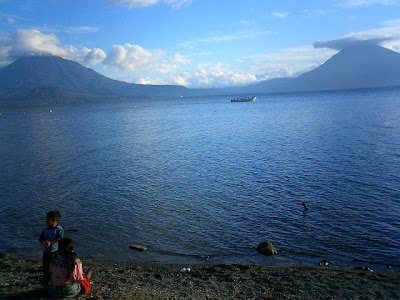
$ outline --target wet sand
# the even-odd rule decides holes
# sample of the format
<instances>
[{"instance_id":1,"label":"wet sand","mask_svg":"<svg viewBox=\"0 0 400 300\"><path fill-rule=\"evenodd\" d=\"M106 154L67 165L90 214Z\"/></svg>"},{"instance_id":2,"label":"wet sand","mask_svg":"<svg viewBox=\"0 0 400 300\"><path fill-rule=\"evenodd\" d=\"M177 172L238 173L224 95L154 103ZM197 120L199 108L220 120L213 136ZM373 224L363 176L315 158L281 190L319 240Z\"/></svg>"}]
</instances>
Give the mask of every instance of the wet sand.
<instances>
[{"instance_id":1,"label":"wet sand","mask_svg":"<svg viewBox=\"0 0 400 300\"><path fill-rule=\"evenodd\" d=\"M109 262L93 260L83 260L84 273L90 268L93 272L92 281L92 290L85 296L79 299L400 299L400 273L393 271L376 271L345 269L321 266L270 266L226 264L212 265L189 265L118 262ZM48 299L47 290L42 283L41 259L24 259L6 258L0 260L0 299ZM184 267L190 268L190 272L181 272Z\"/></svg>"}]
</instances>

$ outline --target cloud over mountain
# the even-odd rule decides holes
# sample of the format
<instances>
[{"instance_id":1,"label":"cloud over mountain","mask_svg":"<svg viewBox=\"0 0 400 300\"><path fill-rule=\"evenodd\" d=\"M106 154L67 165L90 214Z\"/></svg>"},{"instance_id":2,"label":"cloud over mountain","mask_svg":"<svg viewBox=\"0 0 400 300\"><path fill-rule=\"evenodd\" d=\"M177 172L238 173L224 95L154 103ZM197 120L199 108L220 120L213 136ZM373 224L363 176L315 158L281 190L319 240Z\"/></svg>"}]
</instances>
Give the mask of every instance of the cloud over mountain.
<instances>
[{"instance_id":1,"label":"cloud over mountain","mask_svg":"<svg viewBox=\"0 0 400 300\"><path fill-rule=\"evenodd\" d=\"M106 54L100 49L89 49L85 47L79 49L71 45L64 46L60 46L60 40L53 34L45 34L37 30L28 30L20 29L2 38L0 41L0 65L6 65L19 58L24 56L39 55L52 55L70 59L80 62L87 65L94 65L104 60Z\"/></svg>"},{"instance_id":2,"label":"cloud over mountain","mask_svg":"<svg viewBox=\"0 0 400 300\"><path fill-rule=\"evenodd\" d=\"M50 54L60 56L66 56L68 50L58 46L59 42L58 38L54 35L50 34L50 35L43 34L36 30L18 30L12 34L11 34L8 46L12 47L8 53L11 59L15 59L25 55L39 54Z\"/></svg>"},{"instance_id":3,"label":"cloud over mountain","mask_svg":"<svg viewBox=\"0 0 400 300\"><path fill-rule=\"evenodd\" d=\"M145 70L150 70L155 73L165 74L180 68L181 65L187 63L187 59L178 53L168 55L167 52L159 49L146 49L138 45L131 45L127 43L123 45L113 45L107 54L101 49L97 48L91 49L84 47L78 49L71 45L66 45L62 46L56 35L43 33L37 30L25 30L21 29L11 33L6 37L0 39L0 65L6 65L21 57L35 55L50 55L57 56L76 61L87 66L95 66L102 63L105 65L114 67L118 69L130 71Z\"/></svg>"},{"instance_id":4,"label":"cloud over mountain","mask_svg":"<svg viewBox=\"0 0 400 300\"><path fill-rule=\"evenodd\" d=\"M341 50L348 47L366 45L364 46L373 45L381 45L387 42L393 41L395 39L392 37L376 37L370 36L360 37L351 36L347 37L343 37L335 40L327 41L318 41L313 44L315 48L328 48L336 50Z\"/></svg>"},{"instance_id":5,"label":"cloud over mountain","mask_svg":"<svg viewBox=\"0 0 400 300\"><path fill-rule=\"evenodd\" d=\"M355 46L365 46L374 45L383 46L392 50L396 51L400 51L400 19L393 19L381 23L379 27L370 30L354 33L350 33L346 35L333 40L321 40L317 41L313 44L315 48L327 48L337 50L341 50L348 47Z\"/></svg>"}]
</instances>

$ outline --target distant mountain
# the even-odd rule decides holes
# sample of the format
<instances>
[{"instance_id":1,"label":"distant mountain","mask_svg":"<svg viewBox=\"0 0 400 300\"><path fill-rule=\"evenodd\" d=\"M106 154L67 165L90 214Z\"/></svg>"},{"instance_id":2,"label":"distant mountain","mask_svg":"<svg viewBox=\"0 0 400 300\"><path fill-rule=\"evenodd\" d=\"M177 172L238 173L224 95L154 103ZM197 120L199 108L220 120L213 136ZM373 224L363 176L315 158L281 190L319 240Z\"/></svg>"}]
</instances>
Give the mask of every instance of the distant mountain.
<instances>
[{"instance_id":1,"label":"distant mountain","mask_svg":"<svg viewBox=\"0 0 400 300\"><path fill-rule=\"evenodd\" d=\"M77 99L83 99L114 98L112 97L123 98L162 96L177 96L189 94L189 89L183 86L163 85L148 85L132 84L111 79L100 74L91 69L84 67L78 63L58 57L52 56L31 56L21 58L0 70L0 99L5 100L30 100L41 97L46 100L63 100L60 102L70 102Z\"/></svg>"},{"instance_id":2,"label":"distant mountain","mask_svg":"<svg viewBox=\"0 0 400 300\"><path fill-rule=\"evenodd\" d=\"M243 91L254 93L288 92L305 91L332 90L367 88L395 86L400 85L400 54L394 51L378 46L368 45L364 45L344 49L332 57L320 66L295 78L282 78L265 81L247 86Z\"/></svg>"},{"instance_id":3,"label":"distant mountain","mask_svg":"<svg viewBox=\"0 0 400 300\"><path fill-rule=\"evenodd\" d=\"M90 101L151 97L201 96L208 95L253 95L259 93L269 93L349 89L400 86L400 54L379 46L364 45L344 49L332 57L320 66L295 78L281 78L269 80L246 86L216 89L189 89L183 86L165 85L144 85L127 83L111 79L100 74L75 62L58 57L50 56L33 56L21 58L0 70L0 103L29 101L35 103Z\"/></svg>"}]
</instances>

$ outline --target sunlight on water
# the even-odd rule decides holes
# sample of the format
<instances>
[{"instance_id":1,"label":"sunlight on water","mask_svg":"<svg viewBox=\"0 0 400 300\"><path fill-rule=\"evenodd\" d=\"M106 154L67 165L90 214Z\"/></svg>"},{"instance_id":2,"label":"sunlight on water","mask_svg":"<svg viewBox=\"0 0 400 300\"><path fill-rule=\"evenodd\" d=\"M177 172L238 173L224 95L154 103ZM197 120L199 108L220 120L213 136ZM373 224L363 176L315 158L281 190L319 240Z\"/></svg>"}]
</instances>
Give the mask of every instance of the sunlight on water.
<instances>
[{"instance_id":1,"label":"sunlight on water","mask_svg":"<svg viewBox=\"0 0 400 300\"><path fill-rule=\"evenodd\" d=\"M54 107L51 115L42 107L2 110L0 121L0 169L0 199L3 209L0 213L0 250L21 256L39 256L42 250L37 240L45 224L44 216L47 210L58 209L63 216L61 226L79 231L66 231L77 243L77 251L84 257L100 255L106 259L173 262L203 262L202 257L210 256L210 262L273 264L280 263L317 263L323 258L342 266L354 264L354 260L373 262L379 266L400 265L398 254L400 247L400 91L396 89L347 92L259 95L255 103L232 103L225 97L193 98L76 105ZM264 240L272 240L280 254L272 258L261 256L253 249ZM149 250L139 254L128 249L129 244L149 244ZM302 200L306 201L310 209L303 214Z\"/></svg>"}]
</instances>

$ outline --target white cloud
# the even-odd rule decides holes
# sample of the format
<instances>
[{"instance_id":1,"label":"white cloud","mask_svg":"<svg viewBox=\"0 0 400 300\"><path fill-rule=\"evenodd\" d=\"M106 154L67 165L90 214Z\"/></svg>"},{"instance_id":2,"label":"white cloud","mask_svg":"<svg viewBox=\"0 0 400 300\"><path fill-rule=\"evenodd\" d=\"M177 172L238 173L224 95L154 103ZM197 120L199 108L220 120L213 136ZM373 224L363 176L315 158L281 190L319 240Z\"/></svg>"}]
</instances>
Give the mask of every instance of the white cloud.
<instances>
[{"instance_id":1,"label":"white cloud","mask_svg":"<svg viewBox=\"0 0 400 300\"><path fill-rule=\"evenodd\" d=\"M342 6L349 7L358 7L365 6L378 5L391 6L395 6L400 5L400 1L396 0L347 0L347 1L342 3Z\"/></svg>"},{"instance_id":2,"label":"white cloud","mask_svg":"<svg viewBox=\"0 0 400 300\"><path fill-rule=\"evenodd\" d=\"M176 53L176 54L170 57L163 59L159 65L155 70L159 72L160 73L169 73L180 68L181 65L186 64L190 61L185 58L185 57L178 53Z\"/></svg>"},{"instance_id":3,"label":"white cloud","mask_svg":"<svg viewBox=\"0 0 400 300\"><path fill-rule=\"evenodd\" d=\"M5 46L0 46L0 67L3 67L13 62L12 61L8 56L8 53L11 49L11 47Z\"/></svg>"},{"instance_id":4,"label":"white cloud","mask_svg":"<svg viewBox=\"0 0 400 300\"><path fill-rule=\"evenodd\" d=\"M261 31L255 32L257 31L241 31L231 34L221 35L217 35L205 38L198 39L197 41L201 43L223 42L227 41L242 40L251 39L263 35L272 33L268 31L267 32Z\"/></svg>"},{"instance_id":5,"label":"white cloud","mask_svg":"<svg viewBox=\"0 0 400 300\"><path fill-rule=\"evenodd\" d=\"M158 0L103 0L110 4L115 5L126 6L129 8L142 7L146 7L154 5L160 2L163 2L169 5L174 8L180 8L185 5L189 4L192 0L162 0L164 1Z\"/></svg>"},{"instance_id":6,"label":"white cloud","mask_svg":"<svg viewBox=\"0 0 400 300\"><path fill-rule=\"evenodd\" d=\"M280 64L267 64L263 66L264 72L265 73L260 73L256 76L257 80L262 81L263 81L275 78L292 77L295 75L293 68Z\"/></svg>"},{"instance_id":7,"label":"white cloud","mask_svg":"<svg viewBox=\"0 0 400 300\"><path fill-rule=\"evenodd\" d=\"M164 2L171 5L172 7L177 9L182 7L191 3L192 0L164 0Z\"/></svg>"},{"instance_id":8,"label":"white cloud","mask_svg":"<svg viewBox=\"0 0 400 300\"><path fill-rule=\"evenodd\" d=\"M142 78L138 79L135 83L139 84L148 85L161 84L165 84L165 82L157 82L148 78Z\"/></svg>"},{"instance_id":9,"label":"white cloud","mask_svg":"<svg viewBox=\"0 0 400 300\"><path fill-rule=\"evenodd\" d=\"M88 66L94 66L99 64L104 61L104 60L107 56L104 51L98 48L96 48L91 50L84 56L83 63Z\"/></svg>"},{"instance_id":10,"label":"white cloud","mask_svg":"<svg viewBox=\"0 0 400 300\"><path fill-rule=\"evenodd\" d=\"M318 66L324 62L338 51L327 49L315 49L312 45L285 49L272 53L255 55L244 57L237 60L238 63L249 66L248 73L253 74L258 74L256 79L263 80L280 77L288 77L297 75L303 72L308 71Z\"/></svg>"},{"instance_id":11,"label":"white cloud","mask_svg":"<svg viewBox=\"0 0 400 300\"><path fill-rule=\"evenodd\" d=\"M100 49L92 49L84 48L78 49L72 45L60 46L60 42L54 34L45 34L37 30L24 30L20 29L4 37L0 41L0 65L5 65L11 63L12 61L24 56L37 55L51 55L58 56L76 61L86 65L93 65L101 62L106 56L104 52Z\"/></svg>"},{"instance_id":12,"label":"white cloud","mask_svg":"<svg viewBox=\"0 0 400 300\"><path fill-rule=\"evenodd\" d=\"M203 38L199 38L195 40L188 41L180 43L179 46L187 48L191 48L197 45L197 44L212 43L217 43L233 41L238 41L256 38L265 35L271 34L273 32L269 31L260 31L240 30L242 31L238 31L231 34L225 34L215 35Z\"/></svg>"},{"instance_id":13,"label":"white cloud","mask_svg":"<svg viewBox=\"0 0 400 300\"><path fill-rule=\"evenodd\" d=\"M175 69L179 69L180 66L188 62L182 55L178 54L168 57L166 52L162 50L149 50L137 45L131 45L127 43L124 45L113 45L106 58L103 62L106 65L116 67L124 70L131 71L143 70L160 73L168 73Z\"/></svg>"},{"instance_id":14,"label":"white cloud","mask_svg":"<svg viewBox=\"0 0 400 300\"><path fill-rule=\"evenodd\" d=\"M60 45L60 42L56 35L43 33L37 30L22 30L22 29L0 38L0 65L4 66L21 57L33 55L53 55L76 61L87 66L95 66L102 63L107 66L115 67L117 70L134 71L144 71L152 73L166 74L180 69L181 66L189 62L185 57L178 53L170 55L166 52L158 49L154 50L146 49L140 46L127 44L123 45L113 45L107 55L102 49L97 48L91 49L84 47L78 49L72 45Z\"/></svg>"},{"instance_id":15,"label":"white cloud","mask_svg":"<svg viewBox=\"0 0 400 300\"><path fill-rule=\"evenodd\" d=\"M156 78L142 77L136 80L135 83L142 84L151 84L155 85L164 84L180 85L192 88L213 88L233 86L250 84L256 81L256 76L250 74L240 73L236 73L229 70L227 66L220 63L215 65L198 65L196 70L192 72L184 72L178 75L173 75L163 79L161 78Z\"/></svg>"},{"instance_id":16,"label":"white cloud","mask_svg":"<svg viewBox=\"0 0 400 300\"><path fill-rule=\"evenodd\" d=\"M350 33L344 36L338 38L334 40L326 41L318 41L314 43L315 47L322 47L340 50L344 48L349 46L363 44L367 44L380 45L396 51L400 51L400 19L393 20L388 20L382 23L382 27L366 31L355 33Z\"/></svg>"},{"instance_id":17,"label":"white cloud","mask_svg":"<svg viewBox=\"0 0 400 300\"><path fill-rule=\"evenodd\" d=\"M244 26L248 26L254 23L254 21L244 20L240 20L239 23L240 24Z\"/></svg>"},{"instance_id":18,"label":"white cloud","mask_svg":"<svg viewBox=\"0 0 400 300\"><path fill-rule=\"evenodd\" d=\"M48 54L55 55L63 57L67 57L67 50L62 48L58 46L59 42L58 38L52 34L44 34L36 30L17 30L12 36L12 48L9 54L11 58L18 58L22 56L33 55L39 55Z\"/></svg>"},{"instance_id":19,"label":"white cloud","mask_svg":"<svg viewBox=\"0 0 400 300\"><path fill-rule=\"evenodd\" d=\"M119 5L126 6L130 8L139 7L145 7L153 5L159 2L159 0L105 0L110 4L115 5Z\"/></svg>"},{"instance_id":20,"label":"white cloud","mask_svg":"<svg viewBox=\"0 0 400 300\"><path fill-rule=\"evenodd\" d=\"M0 22L5 21L8 23L12 24L13 23L18 20L19 21L23 20L24 19L15 15L9 15L0 13Z\"/></svg>"},{"instance_id":21,"label":"white cloud","mask_svg":"<svg viewBox=\"0 0 400 300\"><path fill-rule=\"evenodd\" d=\"M320 10L322 9L314 10L306 10L308 9L304 10L303 9L302 14L306 17L316 17L323 16L329 14L330 11L326 10Z\"/></svg>"},{"instance_id":22,"label":"white cloud","mask_svg":"<svg viewBox=\"0 0 400 300\"><path fill-rule=\"evenodd\" d=\"M104 62L105 65L114 66L126 70L130 71L134 71L140 68L149 64L149 61L157 61L162 54L160 51L153 51L147 50L139 46L135 45L131 45L126 43L125 45L113 45L106 58Z\"/></svg>"},{"instance_id":23,"label":"white cloud","mask_svg":"<svg viewBox=\"0 0 400 300\"><path fill-rule=\"evenodd\" d=\"M289 15L289 12L273 12L271 15L278 18L282 19L286 19Z\"/></svg>"},{"instance_id":24,"label":"white cloud","mask_svg":"<svg viewBox=\"0 0 400 300\"><path fill-rule=\"evenodd\" d=\"M256 77L250 74L238 73L233 72L227 69L227 67L222 64L218 64L213 66L201 65L198 66L196 71L192 72L193 73L186 72L178 76L174 76L169 79L171 84L176 84L181 85L192 88L208 88L223 87L248 84L256 81Z\"/></svg>"},{"instance_id":25,"label":"white cloud","mask_svg":"<svg viewBox=\"0 0 400 300\"><path fill-rule=\"evenodd\" d=\"M64 32L72 34L79 34L90 33L97 32L100 30L96 27L84 26L75 26L73 27L69 27L64 29Z\"/></svg>"},{"instance_id":26,"label":"white cloud","mask_svg":"<svg viewBox=\"0 0 400 300\"><path fill-rule=\"evenodd\" d=\"M347 47L355 46L360 45L380 45L393 39L390 37L381 37L361 35L357 36L357 35L352 36L348 35L349 36L342 37L334 40L326 41L318 41L313 44L315 48L328 48L337 50L341 50Z\"/></svg>"},{"instance_id":27,"label":"white cloud","mask_svg":"<svg viewBox=\"0 0 400 300\"><path fill-rule=\"evenodd\" d=\"M362 37L366 36L377 37L384 37L387 39L382 45L384 46L389 43L394 44L398 44L396 45L400 46L400 19L395 19L393 20L388 20L382 23L382 27L375 29L362 32L355 34L348 34L351 36L355 36Z\"/></svg>"}]
</instances>

